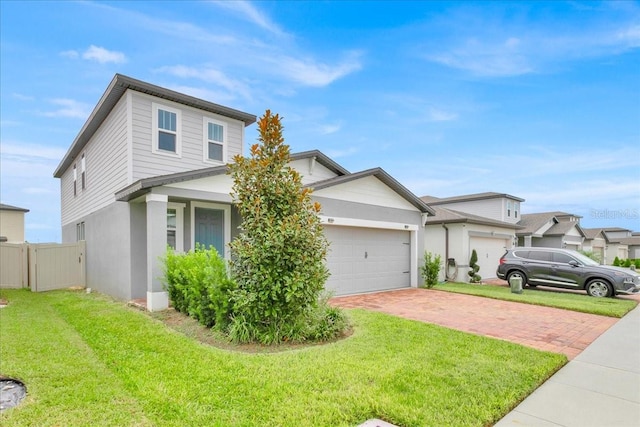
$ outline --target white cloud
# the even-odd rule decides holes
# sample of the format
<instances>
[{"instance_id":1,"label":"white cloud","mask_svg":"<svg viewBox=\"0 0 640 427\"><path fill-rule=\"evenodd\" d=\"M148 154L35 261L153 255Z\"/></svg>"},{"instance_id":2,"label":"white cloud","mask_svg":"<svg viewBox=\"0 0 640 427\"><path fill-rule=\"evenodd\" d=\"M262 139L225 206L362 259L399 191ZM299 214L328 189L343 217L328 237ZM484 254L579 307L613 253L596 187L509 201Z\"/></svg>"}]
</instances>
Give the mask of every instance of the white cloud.
<instances>
[{"instance_id":1,"label":"white cloud","mask_svg":"<svg viewBox=\"0 0 640 427\"><path fill-rule=\"evenodd\" d=\"M195 78L221 87L229 91L229 95L226 95L225 98L232 99L239 95L246 99L251 99L251 90L246 84L238 80L229 77L223 72L213 68L197 68L179 65L173 66L165 66L158 69L157 71L183 78Z\"/></svg>"},{"instance_id":2,"label":"white cloud","mask_svg":"<svg viewBox=\"0 0 640 427\"><path fill-rule=\"evenodd\" d=\"M38 159L58 161L62 159L67 150L57 147L45 145L29 144L3 141L0 145L0 153L2 156L3 160L9 158L8 157L28 160L31 159Z\"/></svg>"},{"instance_id":3,"label":"white cloud","mask_svg":"<svg viewBox=\"0 0 640 427\"><path fill-rule=\"evenodd\" d=\"M69 50L61 52L60 51L60 55L71 59L76 59L80 57L80 53L75 50Z\"/></svg>"},{"instance_id":4,"label":"white cloud","mask_svg":"<svg viewBox=\"0 0 640 427\"><path fill-rule=\"evenodd\" d=\"M428 112L428 117L430 121L438 122L455 120L458 118L458 114L449 112L439 109L431 107Z\"/></svg>"},{"instance_id":5,"label":"white cloud","mask_svg":"<svg viewBox=\"0 0 640 427\"><path fill-rule=\"evenodd\" d=\"M121 52L114 51L110 51L104 48L92 45L82 54L82 58L84 59L96 61L102 64L107 63L113 63L120 64L126 62L126 56Z\"/></svg>"},{"instance_id":6,"label":"white cloud","mask_svg":"<svg viewBox=\"0 0 640 427\"><path fill-rule=\"evenodd\" d=\"M354 147L348 147L350 148L342 149L333 149L327 150L327 156L334 159L337 158L342 158L351 156L356 154L360 151L358 148Z\"/></svg>"},{"instance_id":7,"label":"white cloud","mask_svg":"<svg viewBox=\"0 0 640 427\"><path fill-rule=\"evenodd\" d=\"M91 107L87 104L70 99L59 98L57 99L53 99L49 101L50 103L60 107L56 110L42 113L45 117L64 117L86 119L89 115L91 111Z\"/></svg>"},{"instance_id":8,"label":"white cloud","mask_svg":"<svg viewBox=\"0 0 640 427\"><path fill-rule=\"evenodd\" d=\"M360 70L362 66L359 53L351 53L348 57L340 63L335 65L330 65L308 58L303 60L289 56L283 56L270 60L268 60L277 66L276 71L294 81L308 86L319 87L324 87L341 78L356 71Z\"/></svg>"},{"instance_id":9,"label":"white cloud","mask_svg":"<svg viewBox=\"0 0 640 427\"><path fill-rule=\"evenodd\" d=\"M254 5L247 1L212 1L211 3L219 7L236 12L247 20L272 33L278 35L285 35L284 31L265 14L254 7Z\"/></svg>"},{"instance_id":10,"label":"white cloud","mask_svg":"<svg viewBox=\"0 0 640 427\"><path fill-rule=\"evenodd\" d=\"M33 101L35 98L32 96L30 96L18 93L13 93L12 96L15 99L17 99L21 101Z\"/></svg>"},{"instance_id":11,"label":"white cloud","mask_svg":"<svg viewBox=\"0 0 640 427\"><path fill-rule=\"evenodd\" d=\"M462 45L453 48L448 52L431 55L429 59L448 66L469 71L476 75L493 77L522 75L534 71L529 59L521 51L521 40L512 36L497 42L482 42L475 38L466 40Z\"/></svg>"},{"instance_id":12,"label":"white cloud","mask_svg":"<svg viewBox=\"0 0 640 427\"><path fill-rule=\"evenodd\" d=\"M330 124L320 125L318 129L321 134L324 135L332 134L337 132L341 130L342 126L341 124L337 123L333 124Z\"/></svg>"}]
</instances>

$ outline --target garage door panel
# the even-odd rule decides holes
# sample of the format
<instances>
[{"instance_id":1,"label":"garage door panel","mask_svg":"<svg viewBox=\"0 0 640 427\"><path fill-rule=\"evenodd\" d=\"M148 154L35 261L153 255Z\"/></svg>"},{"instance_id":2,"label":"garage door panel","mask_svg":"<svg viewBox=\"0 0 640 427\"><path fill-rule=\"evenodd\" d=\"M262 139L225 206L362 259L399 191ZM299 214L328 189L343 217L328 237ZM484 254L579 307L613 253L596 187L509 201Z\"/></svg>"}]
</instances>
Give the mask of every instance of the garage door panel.
<instances>
[{"instance_id":1,"label":"garage door panel","mask_svg":"<svg viewBox=\"0 0 640 427\"><path fill-rule=\"evenodd\" d=\"M325 233L330 243L327 264L331 274L325 287L337 295L341 295L389 289L401 288L410 286L410 231L331 226L325 226Z\"/></svg>"},{"instance_id":2,"label":"garage door panel","mask_svg":"<svg viewBox=\"0 0 640 427\"><path fill-rule=\"evenodd\" d=\"M499 259L506 252L507 241L502 238L478 237L470 237L470 250L475 249L478 257L478 261L477 264L481 267L478 273L483 279L496 278L496 270L499 264Z\"/></svg>"}]
</instances>

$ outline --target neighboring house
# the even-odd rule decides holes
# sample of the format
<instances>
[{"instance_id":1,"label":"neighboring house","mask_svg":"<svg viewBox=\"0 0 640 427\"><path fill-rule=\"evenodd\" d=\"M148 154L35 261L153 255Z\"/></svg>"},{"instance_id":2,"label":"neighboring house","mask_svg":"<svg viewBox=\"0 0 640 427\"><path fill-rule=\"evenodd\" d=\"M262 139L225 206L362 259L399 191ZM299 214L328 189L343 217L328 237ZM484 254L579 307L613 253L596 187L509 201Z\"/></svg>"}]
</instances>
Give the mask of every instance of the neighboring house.
<instances>
[{"instance_id":1,"label":"neighboring house","mask_svg":"<svg viewBox=\"0 0 640 427\"><path fill-rule=\"evenodd\" d=\"M86 240L87 286L122 299L146 298L150 311L167 308L168 298L162 283L162 258L168 245L179 251L187 251L199 244L215 247L225 258L229 259L228 243L237 235L241 219L231 200L232 181L226 165L236 154L243 155L245 128L255 122L256 116L117 74L109 86L54 173L61 180L62 242ZM301 174L305 185L314 189L313 198L322 204L321 220L331 245L327 263L331 275L326 287L339 295L419 285L419 265L424 247L424 218L435 212L380 168L351 173L319 151L293 154L291 166Z\"/></svg>"},{"instance_id":2,"label":"neighboring house","mask_svg":"<svg viewBox=\"0 0 640 427\"><path fill-rule=\"evenodd\" d=\"M0 203L0 242L17 243L24 243L25 239L25 214L30 210L22 208Z\"/></svg>"},{"instance_id":3,"label":"neighboring house","mask_svg":"<svg viewBox=\"0 0 640 427\"><path fill-rule=\"evenodd\" d=\"M575 215L563 212L555 211L557 212L550 212L527 214L523 214L518 224L523 228L516 233L518 238L518 246L527 247L541 247L562 248L576 250L580 250L585 236L579 224L580 216Z\"/></svg>"},{"instance_id":4,"label":"neighboring house","mask_svg":"<svg viewBox=\"0 0 640 427\"><path fill-rule=\"evenodd\" d=\"M495 278L500 257L515 244L516 233L521 227L516 224L519 220L520 204L525 200L505 193L487 192L446 198L422 197L422 200L435 210L436 215L427 217L425 228L425 250L441 256L444 264L442 278L453 281L468 281L469 261L474 248L478 256L479 274L483 279Z\"/></svg>"},{"instance_id":5,"label":"neighboring house","mask_svg":"<svg viewBox=\"0 0 640 427\"><path fill-rule=\"evenodd\" d=\"M637 249L638 243L638 239L633 234L632 230L618 227L611 227L602 229L609 241L609 251L608 264L612 264L615 258L624 259L630 258L635 259L634 254L640 259L640 253ZM631 248L628 244L631 243Z\"/></svg>"},{"instance_id":6,"label":"neighboring house","mask_svg":"<svg viewBox=\"0 0 640 427\"><path fill-rule=\"evenodd\" d=\"M582 250L592 252L598 257L601 264L612 264L613 259L609 260L608 253L608 249L609 241L606 234L602 228L582 228L585 237L582 246Z\"/></svg>"}]
</instances>

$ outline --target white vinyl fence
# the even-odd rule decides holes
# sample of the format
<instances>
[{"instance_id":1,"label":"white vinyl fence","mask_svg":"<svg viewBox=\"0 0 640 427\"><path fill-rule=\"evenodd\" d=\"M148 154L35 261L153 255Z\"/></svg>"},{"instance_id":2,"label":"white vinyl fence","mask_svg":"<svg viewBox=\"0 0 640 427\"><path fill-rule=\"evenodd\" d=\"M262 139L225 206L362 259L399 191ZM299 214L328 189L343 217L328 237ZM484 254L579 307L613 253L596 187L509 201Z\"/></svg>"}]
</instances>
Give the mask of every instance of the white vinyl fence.
<instances>
[{"instance_id":1,"label":"white vinyl fence","mask_svg":"<svg viewBox=\"0 0 640 427\"><path fill-rule=\"evenodd\" d=\"M86 280L85 253L85 241L62 244L16 244L0 243L0 288L30 288L35 292L66 288L73 286L85 286Z\"/></svg>"}]
</instances>

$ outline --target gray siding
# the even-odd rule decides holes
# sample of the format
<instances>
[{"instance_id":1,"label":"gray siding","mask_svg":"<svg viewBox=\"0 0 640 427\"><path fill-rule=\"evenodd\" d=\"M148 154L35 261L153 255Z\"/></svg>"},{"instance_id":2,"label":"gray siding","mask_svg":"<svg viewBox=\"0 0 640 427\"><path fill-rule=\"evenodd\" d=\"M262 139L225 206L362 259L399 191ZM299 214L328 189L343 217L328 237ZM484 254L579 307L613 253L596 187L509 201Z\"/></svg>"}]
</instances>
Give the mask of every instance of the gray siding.
<instances>
[{"instance_id":1,"label":"gray siding","mask_svg":"<svg viewBox=\"0 0 640 427\"><path fill-rule=\"evenodd\" d=\"M244 123L236 120L203 112L199 110L134 92L130 92L132 100L132 151L133 155L132 174L132 182L149 177L184 171L195 170L213 166L215 163L204 161L204 144L203 121L204 117L211 118L226 124L227 134L227 160L230 161L237 154L242 154L242 148L244 132ZM181 158L174 157L153 152L153 116L153 102L181 111Z\"/></svg>"},{"instance_id":2,"label":"gray siding","mask_svg":"<svg viewBox=\"0 0 640 427\"><path fill-rule=\"evenodd\" d=\"M504 198L492 198L490 199L486 199L467 201L456 202L439 205L438 206L447 208L474 215L476 215L495 220L514 224L521 220L520 203L515 201ZM507 203L509 200L512 204L510 216L507 216ZM517 203L517 207L518 217L515 216L514 207Z\"/></svg>"},{"instance_id":3,"label":"gray siding","mask_svg":"<svg viewBox=\"0 0 640 427\"><path fill-rule=\"evenodd\" d=\"M127 148L126 97L122 97L111 113L93 136L83 151L61 177L61 194L62 226L76 223L78 219L107 206L115 201L114 193L127 185ZM86 190L81 189L81 154L85 153L86 171ZM77 164L77 196L73 196L73 164ZM75 240L75 230L72 239Z\"/></svg>"},{"instance_id":4,"label":"gray siding","mask_svg":"<svg viewBox=\"0 0 640 427\"><path fill-rule=\"evenodd\" d=\"M131 290L131 278L135 271L131 269L132 262L140 263L137 258L133 259L131 257L129 204L124 202L117 202L87 216L77 219L85 222L86 252L86 286L101 292L121 299L128 300L134 297ZM76 228L74 223L63 226L63 237L68 241L75 241Z\"/></svg>"}]
</instances>

